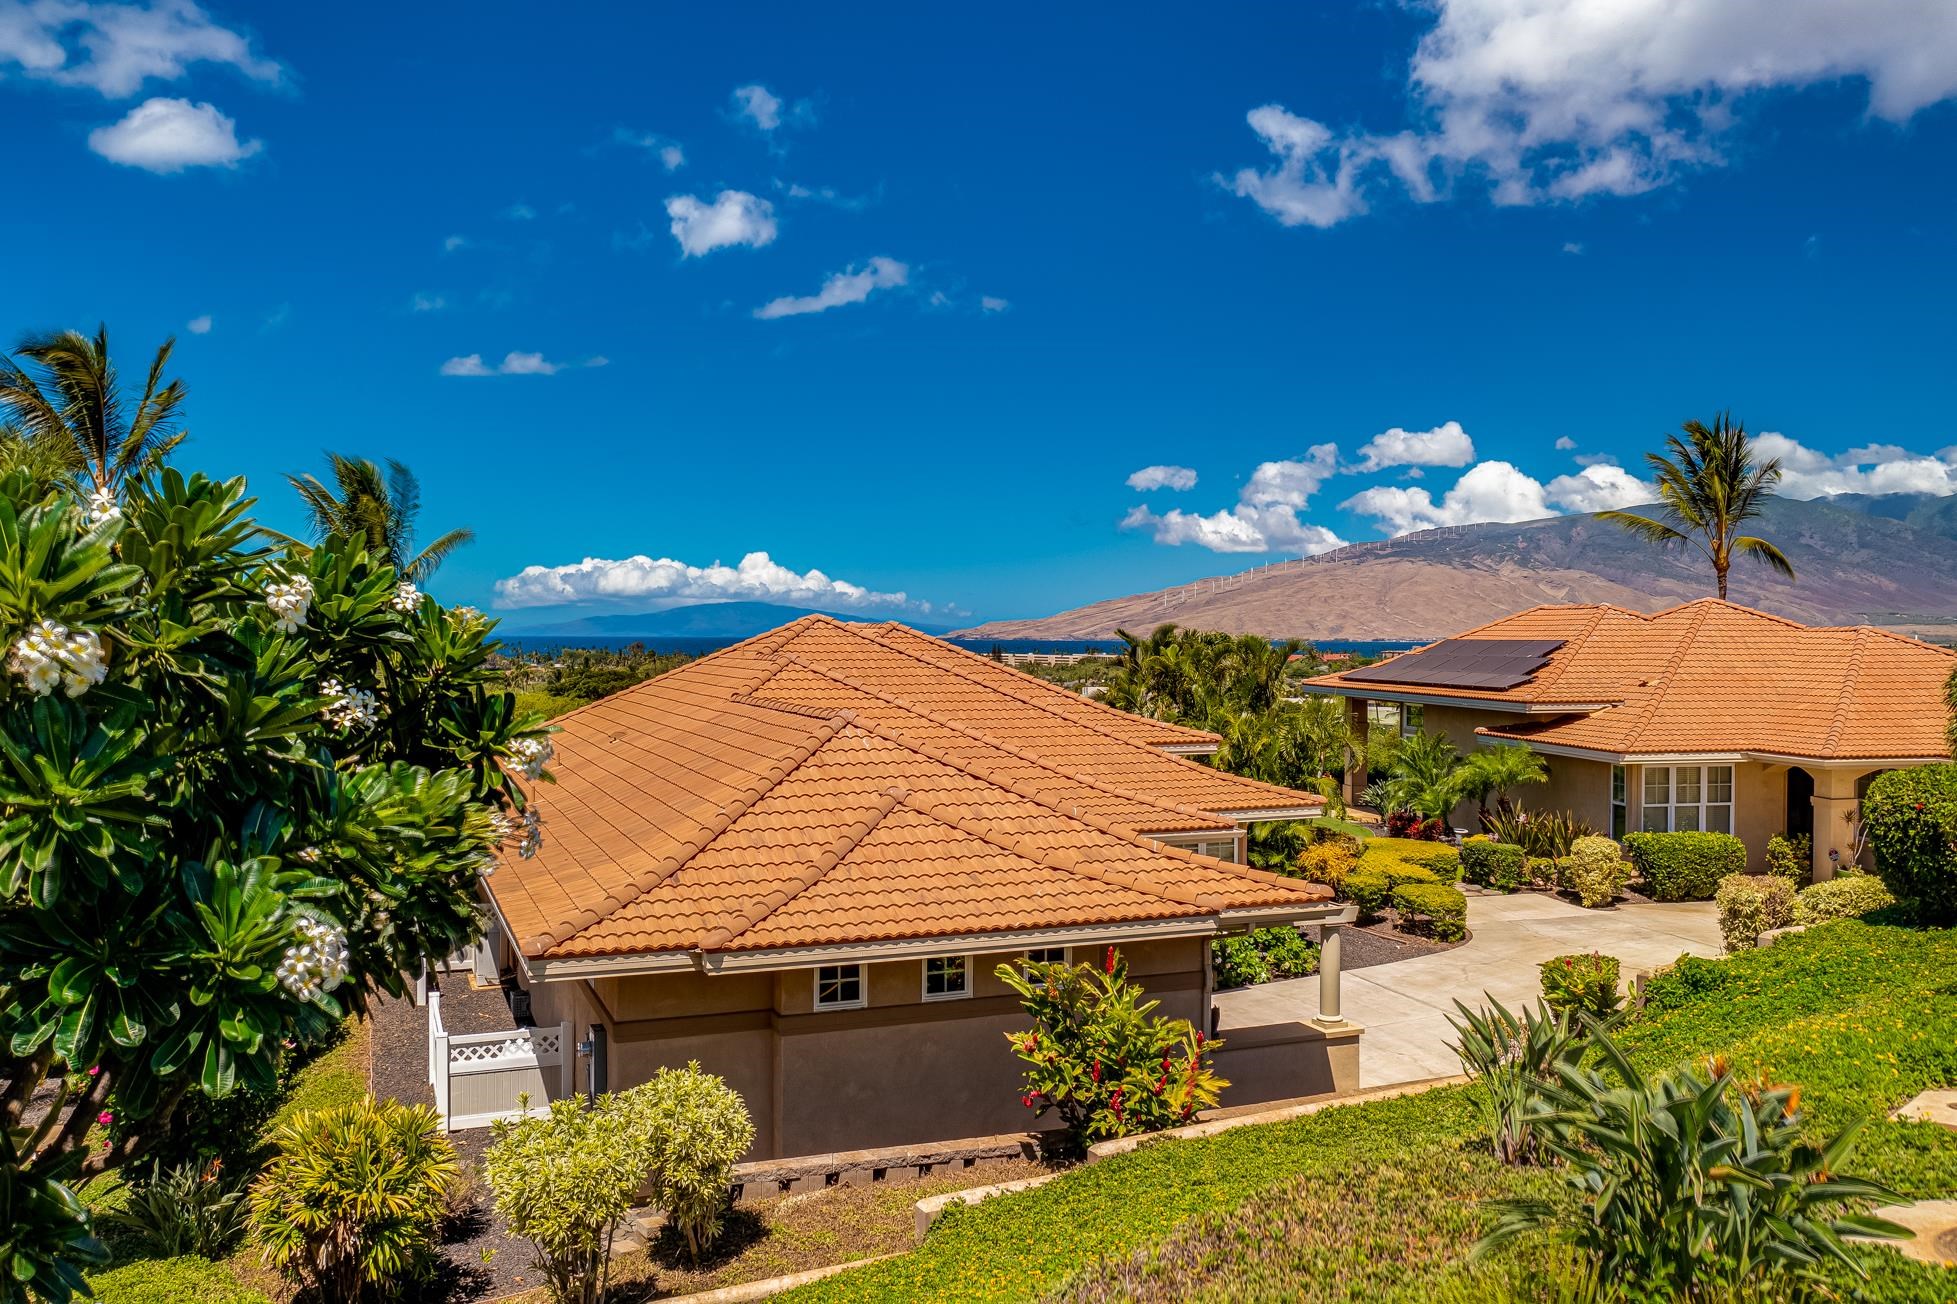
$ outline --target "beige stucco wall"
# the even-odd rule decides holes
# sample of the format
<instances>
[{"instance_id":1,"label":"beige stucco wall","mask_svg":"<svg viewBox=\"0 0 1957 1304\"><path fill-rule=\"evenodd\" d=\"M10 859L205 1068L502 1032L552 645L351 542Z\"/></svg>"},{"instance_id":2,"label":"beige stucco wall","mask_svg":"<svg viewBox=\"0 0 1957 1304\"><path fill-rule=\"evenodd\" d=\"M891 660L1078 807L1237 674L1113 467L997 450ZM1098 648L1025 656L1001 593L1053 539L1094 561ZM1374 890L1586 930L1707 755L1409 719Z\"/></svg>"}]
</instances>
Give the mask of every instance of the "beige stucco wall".
<instances>
[{"instance_id":1,"label":"beige stucco wall","mask_svg":"<svg viewBox=\"0 0 1957 1304\"><path fill-rule=\"evenodd\" d=\"M1510 795L1526 809L1568 811L1605 833L1610 829L1610 766L1603 762L1543 754L1549 777L1544 783L1527 787ZM1475 729L1527 720L1528 716L1443 706L1429 705L1424 708L1423 729L1446 736L1464 755L1486 746L1499 745L1477 735ZM1462 802L1452 814L1451 824L1472 830L1477 829L1477 808L1473 802Z\"/></svg>"}]
</instances>

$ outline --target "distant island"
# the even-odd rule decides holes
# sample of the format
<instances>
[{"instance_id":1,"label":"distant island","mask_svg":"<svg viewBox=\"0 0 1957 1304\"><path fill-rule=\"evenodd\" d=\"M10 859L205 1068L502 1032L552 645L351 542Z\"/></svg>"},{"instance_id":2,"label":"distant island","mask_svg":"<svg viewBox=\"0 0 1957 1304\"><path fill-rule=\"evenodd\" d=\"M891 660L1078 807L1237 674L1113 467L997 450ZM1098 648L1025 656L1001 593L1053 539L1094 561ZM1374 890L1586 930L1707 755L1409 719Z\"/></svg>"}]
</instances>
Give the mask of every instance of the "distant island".
<instances>
[{"instance_id":1,"label":"distant island","mask_svg":"<svg viewBox=\"0 0 1957 1304\"><path fill-rule=\"evenodd\" d=\"M921 622L907 615L828 612L792 606L753 601L732 601L684 605L654 612L589 614L572 619L519 627L507 622L502 632L516 638L674 638L740 639L757 635L805 616L819 614L845 621L901 620L910 627L933 633L949 632L949 624Z\"/></svg>"}]
</instances>

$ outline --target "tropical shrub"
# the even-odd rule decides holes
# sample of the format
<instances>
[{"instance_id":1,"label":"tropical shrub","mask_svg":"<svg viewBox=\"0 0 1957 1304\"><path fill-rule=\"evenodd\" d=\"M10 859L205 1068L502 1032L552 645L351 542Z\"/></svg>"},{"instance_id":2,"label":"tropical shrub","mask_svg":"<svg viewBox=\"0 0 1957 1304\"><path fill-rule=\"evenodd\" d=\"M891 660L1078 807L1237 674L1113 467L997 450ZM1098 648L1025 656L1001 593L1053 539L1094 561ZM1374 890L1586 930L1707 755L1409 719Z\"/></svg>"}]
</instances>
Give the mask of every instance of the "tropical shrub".
<instances>
[{"instance_id":1,"label":"tropical shrub","mask_svg":"<svg viewBox=\"0 0 1957 1304\"><path fill-rule=\"evenodd\" d=\"M282 1124L273 1135L275 1155L252 1187L250 1205L253 1234L266 1259L324 1300L356 1300L367 1287L386 1289L424 1276L430 1266L449 1187L457 1178L457 1159L432 1107L366 1099L350 1105L303 1112Z\"/></svg>"},{"instance_id":2,"label":"tropical shrub","mask_svg":"<svg viewBox=\"0 0 1957 1304\"><path fill-rule=\"evenodd\" d=\"M1300 853L1297 863L1297 873L1306 880L1327 885L1337 892L1342 888L1345 878L1357 864L1359 859L1357 851L1340 841L1327 840L1310 844Z\"/></svg>"},{"instance_id":3,"label":"tropical shrub","mask_svg":"<svg viewBox=\"0 0 1957 1304\"><path fill-rule=\"evenodd\" d=\"M1308 822L1306 826L1308 845L1315 847L1330 845L1343 848L1356 857L1367 839L1359 836L1336 824L1321 819Z\"/></svg>"},{"instance_id":4,"label":"tropical shrub","mask_svg":"<svg viewBox=\"0 0 1957 1304\"><path fill-rule=\"evenodd\" d=\"M1318 971L1319 948L1301 936L1294 926L1274 926L1255 930L1249 933L1218 938L1211 945L1217 985L1221 988L1234 988L1281 979L1305 976Z\"/></svg>"},{"instance_id":5,"label":"tropical shrub","mask_svg":"<svg viewBox=\"0 0 1957 1304\"><path fill-rule=\"evenodd\" d=\"M1458 881L1460 877L1460 853L1453 847L1441 842L1409 838L1382 837L1365 840L1360 853L1359 863L1369 868L1381 866L1381 862L1397 862L1404 865L1417 866L1432 871L1439 881Z\"/></svg>"},{"instance_id":6,"label":"tropical shrub","mask_svg":"<svg viewBox=\"0 0 1957 1304\"><path fill-rule=\"evenodd\" d=\"M1808 878L1812 868L1813 838L1807 834L1798 834L1791 837L1777 833L1770 838L1765 851L1766 872L1787 879L1798 886Z\"/></svg>"},{"instance_id":7,"label":"tropical shrub","mask_svg":"<svg viewBox=\"0 0 1957 1304\"><path fill-rule=\"evenodd\" d=\"M1622 845L1654 899L1661 901L1711 900L1721 879L1728 875L1746 872L1747 856L1743 842L1732 834L1701 832L1635 832L1626 835Z\"/></svg>"},{"instance_id":8,"label":"tropical shrub","mask_svg":"<svg viewBox=\"0 0 1957 1304\"><path fill-rule=\"evenodd\" d=\"M1876 873L1897 899L1912 903L1928 923L1957 924L1957 764L1940 764L1890 771L1873 780L1861 805L1863 826L1875 855Z\"/></svg>"},{"instance_id":9,"label":"tropical shrub","mask_svg":"<svg viewBox=\"0 0 1957 1304\"><path fill-rule=\"evenodd\" d=\"M1630 865L1623 859L1619 845L1608 837L1589 835L1575 839L1569 854L1560 864L1560 883L1577 894L1580 904L1587 908L1597 908L1609 905L1614 900L1630 876Z\"/></svg>"},{"instance_id":10,"label":"tropical shrub","mask_svg":"<svg viewBox=\"0 0 1957 1304\"><path fill-rule=\"evenodd\" d=\"M1560 1065L1576 1062L1585 1049L1570 1014L1539 1004L1514 1015L1492 997L1488 1007L1475 1011L1456 999L1461 1018L1448 1017L1458 1040L1454 1047L1466 1073L1476 1082L1476 1098L1486 1120L1496 1158L1510 1165L1534 1162L1539 1149L1532 1107L1543 1086L1554 1079Z\"/></svg>"},{"instance_id":11,"label":"tropical shrub","mask_svg":"<svg viewBox=\"0 0 1957 1304\"><path fill-rule=\"evenodd\" d=\"M1058 1111L1070 1142L1078 1147L1101 1139L1154 1131L1188 1122L1200 1110L1214 1106L1227 1082L1214 1073L1209 1057L1217 1045L1187 1021L1154 1015L1160 1001L1146 999L1140 986L1128 980L1126 961L1110 946L1103 966L1058 963L998 966L997 976L1015 991L1036 1026L1030 1031L1005 1034L1015 1053L1026 1065L1023 1103L1040 1117Z\"/></svg>"},{"instance_id":12,"label":"tropical shrub","mask_svg":"<svg viewBox=\"0 0 1957 1304\"><path fill-rule=\"evenodd\" d=\"M1391 896L1394 885L1387 875L1377 869L1354 869L1345 877L1342 896L1357 907L1357 917L1362 922L1377 919Z\"/></svg>"},{"instance_id":13,"label":"tropical shrub","mask_svg":"<svg viewBox=\"0 0 1957 1304\"><path fill-rule=\"evenodd\" d=\"M1894 904L1895 899L1879 878L1869 875L1856 874L1838 877L1802 888L1795 895L1792 920L1794 924L1807 926L1839 919L1859 917Z\"/></svg>"},{"instance_id":14,"label":"tropical shrub","mask_svg":"<svg viewBox=\"0 0 1957 1304\"><path fill-rule=\"evenodd\" d=\"M1515 843L1494 841L1485 837L1472 837L1464 840L1459 852L1459 858L1465 880L1497 891L1513 891L1525 881L1524 872L1525 852Z\"/></svg>"},{"instance_id":15,"label":"tropical shrub","mask_svg":"<svg viewBox=\"0 0 1957 1304\"><path fill-rule=\"evenodd\" d=\"M1643 1014L1655 1015L1689 1006L1720 990L1731 981L1733 972L1728 964L1683 953L1673 964L1655 973L1642 987Z\"/></svg>"},{"instance_id":16,"label":"tropical shrub","mask_svg":"<svg viewBox=\"0 0 1957 1304\"><path fill-rule=\"evenodd\" d=\"M1279 873L1289 873L1307 844L1306 826L1303 821L1263 821L1250 825L1246 837L1246 862L1253 867Z\"/></svg>"},{"instance_id":17,"label":"tropical shrub","mask_svg":"<svg viewBox=\"0 0 1957 1304\"><path fill-rule=\"evenodd\" d=\"M1529 856L1524 859L1523 871L1524 883L1537 888L1553 888L1563 886L1564 874L1562 862L1557 858L1545 856Z\"/></svg>"},{"instance_id":18,"label":"tropical shrub","mask_svg":"<svg viewBox=\"0 0 1957 1304\"><path fill-rule=\"evenodd\" d=\"M1256 985L1270 981L1274 975L1271 961L1247 933L1216 938L1211 944L1212 964L1216 988L1224 990Z\"/></svg>"},{"instance_id":19,"label":"tropical shrub","mask_svg":"<svg viewBox=\"0 0 1957 1304\"><path fill-rule=\"evenodd\" d=\"M1414 921L1421 921L1438 941L1456 941L1465 936L1466 899L1459 889L1447 884L1415 882L1396 887L1391 898L1404 928Z\"/></svg>"},{"instance_id":20,"label":"tropical shrub","mask_svg":"<svg viewBox=\"0 0 1957 1304\"><path fill-rule=\"evenodd\" d=\"M244 1185L225 1178L219 1164L182 1164L167 1168L155 1167L147 1177L131 1185L121 1206L99 1216L112 1231L120 1254L162 1259L192 1256L204 1259L222 1258L243 1234L247 1221Z\"/></svg>"},{"instance_id":21,"label":"tropical shrub","mask_svg":"<svg viewBox=\"0 0 1957 1304\"><path fill-rule=\"evenodd\" d=\"M201 1257L139 1260L109 1272L92 1275L90 1281L97 1304L272 1304L264 1293L241 1286L226 1268Z\"/></svg>"},{"instance_id":22,"label":"tropical shrub","mask_svg":"<svg viewBox=\"0 0 1957 1304\"><path fill-rule=\"evenodd\" d=\"M651 1196L683 1238L690 1258L696 1262L719 1235L730 1197L733 1166L753 1142L755 1130L742 1098L719 1077L703 1072L696 1061L681 1069L660 1069L649 1081L626 1094L647 1096L652 1129Z\"/></svg>"},{"instance_id":23,"label":"tropical shrub","mask_svg":"<svg viewBox=\"0 0 1957 1304\"><path fill-rule=\"evenodd\" d=\"M624 1093L601 1095L588 1109L577 1097L553 1101L544 1113L497 1121L482 1167L496 1207L513 1235L529 1241L535 1250L535 1265L557 1304L597 1304L607 1289L614 1236L647 1180L655 1155L654 1101L647 1094Z\"/></svg>"},{"instance_id":24,"label":"tropical shrub","mask_svg":"<svg viewBox=\"0 0 1957 1304\"><path fill-rule=\"evenodd\" d=\"M64 1299L61 1271L36 1256L85 1252L88 1228L51 1189L146 1159L185 1096L275 1086L288 1044L314 1041L379 990L401 991L402 976L480 936L479 878L519 799L499 762L538 773L550 747L494 688L488 620L426 599L361 546L337 539L309 549L267 547L242 484L165 470L111 489L39 491L23 473L0 483L0 902L0 1094L13 1101L49 1094L61 1124L0 1147L0 1189L14 1188L16 1235L0 1243L0 1277ZM19 1225L26 1217L55 1219L44 1235Z\"/></svg>"},{"instance_id":25,"label":"tropical shrub","mask_svg":"<svg viewBox=\"0 0 1957 1304\"><path fill-rule=\"evenodd\" d=\"M1715 896L1722 936L1728 952L1754 948L1762 932L1786 927L1794 921L1795 888L1791 880L1775 875L1751 875L1742 873L1729 875L1720 880Z\"/></svg>"},{"instance_id":26,"label":"tropical shrub","mask_svg":"<svg viewBox=\"0 0 1957 1304\"><path fill-rule=\"evenodd\" d=\"M1495 1202L1499 1220L1477 1248L1479 1254L1541 1230L1594 1259L1604 1280L1634 1282L1653 1299L1704 1300L1788 1298L1809 1283L1821 1284L1820 1266L1831 1262L1865 1278L1863 1264L1842 1244L1842 1236L1905 1238L1904 1228L1859 1210L1870 1204L1900 1203L1900 1198L1875 1182L1845 1173L1857 1128L1848 1127L1826 1142L1805 1135L1799 1087L1735 1083L1723 1061L1712 1061L1704 1077L1691 1070L1648 1076L1597 1026L1588 1039L1612 1074L1570 1063L1557 1065L1556 1081L1544 1083L1541 1146L1566 1165L1564 1200L1517 1199Z\"/></svg>"},{"instance_id":27,"label":"tropical shrub","mask_svg":"<svg viewBox=\"0 0 1957 1304\"><path fill-rule=\"evenodd\" d=\"M1571 954L1554 957L1539 966L1543 1002L1558 1014L1587 1014L1596 1019L1606 1019L1616 1014L1620 1007L1620 965L1617 958L1593 952Z\"/></svg>"},{"instance_id":28,"label":"tropical shrub","mask_svg":"<svg viewBox=\"0 0 1957 1304\"><path fill-rule=\"evenodd\" d=\"M1567 856L1577 838L1594 835L1599 832L1571 812L1549 810L1533 812L1504 807L1490 813L1484 820L1486 831L1501 841L1519 845L1528 856L1554 858Z\"/></svg>"},{"instance_id":29,"label":"tropical shrub","mask_svg":"<svg viewBox=\"0 0 1957 1304\"><path fill-rule=\"evenodd\" d=\"M1403 828L1397 830L1389 819L1388 834L1395 836L1429 836L1415 831L1431 823L1439 826L1432 836L1439 836L1446 831L1443 822L1460 798L1459 771L1461 760L1458 750L1444 735L1422 731L1402 739L1389 766L1385 793L1389 815L1401 815Z\"/></svg>"}]
</instances>

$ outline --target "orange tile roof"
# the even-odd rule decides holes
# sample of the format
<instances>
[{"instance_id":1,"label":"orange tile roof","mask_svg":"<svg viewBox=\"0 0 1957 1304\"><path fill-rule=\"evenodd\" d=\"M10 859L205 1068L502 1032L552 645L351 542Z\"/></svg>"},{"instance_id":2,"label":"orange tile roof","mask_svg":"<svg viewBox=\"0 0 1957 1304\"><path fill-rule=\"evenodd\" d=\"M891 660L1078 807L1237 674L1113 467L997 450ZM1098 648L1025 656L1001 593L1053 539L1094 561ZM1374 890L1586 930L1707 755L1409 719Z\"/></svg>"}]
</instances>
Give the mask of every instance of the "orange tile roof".
<instances>
[{"instance_id":1,"label":"orange tile roof","mask_svg":"<svg viewBox=\"0 0 1957 1304\"><path fill-rule=\"evenodd\" d=\"M1957 664L1957 652L1869 626L1813 627L1709 597L1647 615L1608 605L1550 605L1531 608L1456 637L1558 639L1565 643L1533 679L1508 691L1462 690L1348 680L1342 673L1318 677L1305 683L1354 695L1400 694L1434 700L1464 699L1509 705L1547 718L1481 728L1484 735L1625 756L1700 753L1740 753L1845 760L1917 759L1946 755L1944 688Z\"/></svg>"},{"instance_id":2,"label":"orange tile roof","mask_svg":"<svg viewBox=\"0 0 1957 1304\"><path fill-rule=\"evenodd\" d=\"M1149 835L1230 828L1221 810L1319 807L1319 798L1240 779L1155 750L1186 741L1193 732L1118 713L1022 676L897 626L857 626L813 616L652 679L560 718L552 785L529 785L546 836L533 859L505 855L487 886L522 952L534 959L669 953L723 953L1202 918L1233 909L1308 909L1327 898L1325 889L1162 846Z\"/></svg>"}]
</instances>

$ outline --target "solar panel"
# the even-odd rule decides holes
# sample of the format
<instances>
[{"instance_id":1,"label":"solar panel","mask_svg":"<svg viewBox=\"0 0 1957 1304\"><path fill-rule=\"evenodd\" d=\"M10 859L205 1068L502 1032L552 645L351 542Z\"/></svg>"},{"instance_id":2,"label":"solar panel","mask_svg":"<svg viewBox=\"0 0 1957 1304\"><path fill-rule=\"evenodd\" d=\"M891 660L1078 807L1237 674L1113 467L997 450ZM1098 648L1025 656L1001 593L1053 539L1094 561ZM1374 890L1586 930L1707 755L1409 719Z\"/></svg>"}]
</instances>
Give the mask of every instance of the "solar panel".
<instances>
[{"instance_id":1,"label":"solar panel","mask_svg":"<svg viewBox=\"0 0 1957 1304\"><path fill-rule=\"evenodd\" d=\"M1463 689L1508 690L1527 682L1546 665L1550 655L1563 645L1563 640L1479 639L1447 639L1428 648L1394 657L1380 664L1344 673L1345 681L1374 682L1383 684Z\"/></svg>"}]
</instances>

